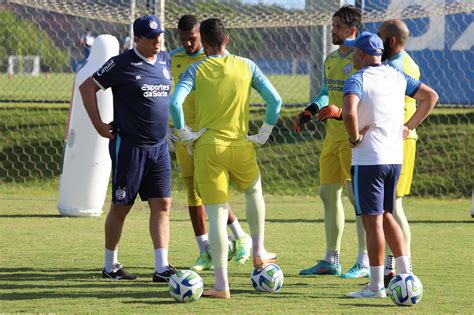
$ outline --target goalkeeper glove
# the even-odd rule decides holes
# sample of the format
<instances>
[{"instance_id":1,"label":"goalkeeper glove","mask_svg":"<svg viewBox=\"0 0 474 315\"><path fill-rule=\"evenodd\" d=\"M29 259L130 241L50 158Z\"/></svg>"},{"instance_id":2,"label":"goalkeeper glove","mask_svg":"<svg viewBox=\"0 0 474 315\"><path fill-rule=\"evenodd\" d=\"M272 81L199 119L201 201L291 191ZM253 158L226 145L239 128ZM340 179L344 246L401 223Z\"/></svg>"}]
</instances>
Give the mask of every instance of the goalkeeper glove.
<instances>
[{"instance_id":1,"label":"goalkeeper glove","mask_svg":"<svg viewBox=\"0 0 474 315\"><path fill-rule=\"evenodd\" d=\"M175 135L174 134L174 129L169 127L167 130L166 139L168 146L168 151L170 152L174 152L176 151L175 146L175 142L179 141L179 138Z\"/></svg>"},{"instance_id":2,"label":"goalkeeper glove","mask_svg":"<svg viewBox=\"0 0 474 315\"><path fill-rule=\"evenodd\" d=\"M342 108L340 108L336 106L331 104L321 109L317 115L317 119L320 121L323 121L327 119L332 118L338 120L342 120Z\"/></svg>"},{"instance_id":3,"label":"goalkeeper glove","mask_svg":"<svg viewBox=\"0 0 474 315\"><path fill-rule=\"evenodd\" d=\"M306 107L304 111L297 116L294 121L294 131L298 133L301 132L303 124L307 123L308 121L312 119L312 117L318 113L319 109L318 107L315 103L311 103L308 107Z\"/></svg>"},{"instance_id":4,"label":"goalkeeper glove","mask_svg":"<svg viewBox=\"0 0 474 315\"><path fill-rule=\"evenodd\" d=\"M196 132L193 132L189 127L185 126L181 129L177 129L177 131L179 138L183 141L188 153L193 156L193 143L207 130L206 128L202 128L202 129Z\"/></svg>"},{"instance_id":5,"label":"goalkeeper glove","mask_svg":"<svg viewBox=\"0 0 474 315\"><path fill-rule=\"evenodd\" d=\"M266 123L264 122L260 129L259 130L258 134L254 135L246 136L247 139L254 144L255 148L261 146L266 143L271 133L274 126Z\"/></svg>"}]
</instances>

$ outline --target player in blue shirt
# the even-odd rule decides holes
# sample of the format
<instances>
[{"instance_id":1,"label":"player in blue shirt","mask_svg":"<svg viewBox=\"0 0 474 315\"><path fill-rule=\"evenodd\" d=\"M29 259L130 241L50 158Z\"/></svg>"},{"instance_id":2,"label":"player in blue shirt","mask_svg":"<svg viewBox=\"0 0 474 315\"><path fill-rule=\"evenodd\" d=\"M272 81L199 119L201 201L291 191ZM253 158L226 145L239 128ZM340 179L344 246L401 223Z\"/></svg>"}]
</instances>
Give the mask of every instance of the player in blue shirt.
<instances>
[{"instance_id":1,"label":"player in blue shirt","mask_svg":"<svg viewBox=\"0 0 474 315\"><path fill-rule=\"evenodd\" d=\"M169 214L171 203L171 166L166 139L168 119L168 110L167 105L171 88L170 57L166 52L160 51L163 31L157 18L153 16L145 16L135 20L133 26L136 47L110 59L91 77L84 81L80 88L84 105L95 129L101 136L110 139L109 148L112 164L112 203L105 225L105 256L103 277L118 280L136 280L136 276L128 273L118 261L118 247L125 218L131 209L138 192L143 201L147 200L150 208L150 219L149 226L155 254L155 272L153 276L153 282L167 282L175 270L168 262L169 226ZM114 120L110 123L103 122L98 109L96 91L112 88L114 112Z\"/></svg>"}]
</instances>

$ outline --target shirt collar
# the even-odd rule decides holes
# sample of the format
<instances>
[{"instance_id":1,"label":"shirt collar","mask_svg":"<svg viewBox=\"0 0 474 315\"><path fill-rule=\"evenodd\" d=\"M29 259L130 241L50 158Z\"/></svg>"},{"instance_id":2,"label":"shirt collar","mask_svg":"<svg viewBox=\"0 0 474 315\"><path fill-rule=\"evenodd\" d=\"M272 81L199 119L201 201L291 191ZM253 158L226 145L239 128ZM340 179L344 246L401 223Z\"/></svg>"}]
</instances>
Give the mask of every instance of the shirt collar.
<instances>
[{"instance_id":1,"label":"shirt collar","mask_svg":"<svg viewBox=\"0 0 474 315\"><path fill-rule=\"evenodd\" d=\"M133 49L136 55L142 59L142 60L151 65L154 65L155 64L157 60L157 57L156 54L154 60L151 60L147 58L140 54L136 48L135 46Z\"/></svg>"}]
</instances>

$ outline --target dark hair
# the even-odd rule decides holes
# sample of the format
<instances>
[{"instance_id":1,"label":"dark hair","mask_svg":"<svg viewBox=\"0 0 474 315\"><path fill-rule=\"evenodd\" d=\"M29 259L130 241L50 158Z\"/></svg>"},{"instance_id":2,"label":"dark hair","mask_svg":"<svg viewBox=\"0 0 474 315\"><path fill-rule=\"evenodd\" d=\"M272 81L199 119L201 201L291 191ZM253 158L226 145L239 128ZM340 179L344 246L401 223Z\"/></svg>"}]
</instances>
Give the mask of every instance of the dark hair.
<instances>
[{"instance_id":1,"label":"dark hair","mask_svg":"<svg viewBox=\"0 0 474 315\"><path fill-rule=\"evenodd\" d=\"M333 18L335 17L339 17L343 23L351 27L355 27L358 31L361 27L362 23L362 15L361 10L351 5L343 5L335 14L334 12Z\"/></svg>"},{"instance_id":2,"label":"dark hair","mask_svg":"<svg viewBox=\"0 0 474 315\"><path fill-rule=\"evenodd\" d=\"M218 48L224 44L226 36L226 31L225 27L223 23L220 19L216 18L211 18L203 21L200 26L201 41L205 43L214 48Z\"/></svg>"},{"instance_id":3,"label":"dark hair","mask_svg":"<svg viewBox=\"0 0 474 315\"><path fill-rule=\"evenodd\" d=\"M193 15L183 15L179 20L178 25L178 29L182 31L191 31L195 26L199 24L199 21L197 17Z\"/></svg>"}]
</instances>

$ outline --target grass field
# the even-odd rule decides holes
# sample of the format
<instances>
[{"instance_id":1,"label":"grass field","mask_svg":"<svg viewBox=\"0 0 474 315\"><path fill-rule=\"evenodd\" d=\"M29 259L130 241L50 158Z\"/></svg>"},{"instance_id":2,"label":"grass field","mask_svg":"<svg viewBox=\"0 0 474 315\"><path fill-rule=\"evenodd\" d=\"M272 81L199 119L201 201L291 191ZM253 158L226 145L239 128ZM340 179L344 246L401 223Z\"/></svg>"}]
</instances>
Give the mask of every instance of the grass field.
<instances>
[{"instance_id":1,"label":"grass field","mask_svg":"<svg viewBox=\"0 0 474 315\"><path fill-rule=\"evenodd\" d=\"M203 299L191 304L176 304L168 294L166 285L152 284L153 257L147 224L148 213L146 204L138 202L126 222L119 258L121 262L141 278L135 282L116 282L100 279L100 271L102 267L104 214L99 218L64 218L59 216L56 207L56 192L49 191L34 195L0 195L2 206L0 214L0 313L178 313L217 314L280 313L292 314L315 313L453 313L472 313L472 296L474 292L473 248L474 220L470 218L471 203L468 199L450 200L410 198L404 204L412 227L414 270L424 284L424 296L419 305L411 308L396 307L388 300L355 300L343 298L343 294L359 288L367 280L345 280L330 276L303 278L297 275L299 270L310 265L324 254L323 207L318 197L294 197L266 196L267 206L266 245L279 254L279 266L284 270L285 284L279 294L263 294L253 291L249 278L252 269L249 263L240 268L230 265L229 270L232 299L228 301ZM176 193L171 218L170 262L179 268L185 269L192 264L197 251L184 202L184 194ZM353 262L356 252L354 214L345 199L346 225L342 251L343 269L347 269ZM241 196L235 196L232 205L247 232ZM211 272L203 272L205 288L213 284Z\"/></svg>"}]
</instances>

